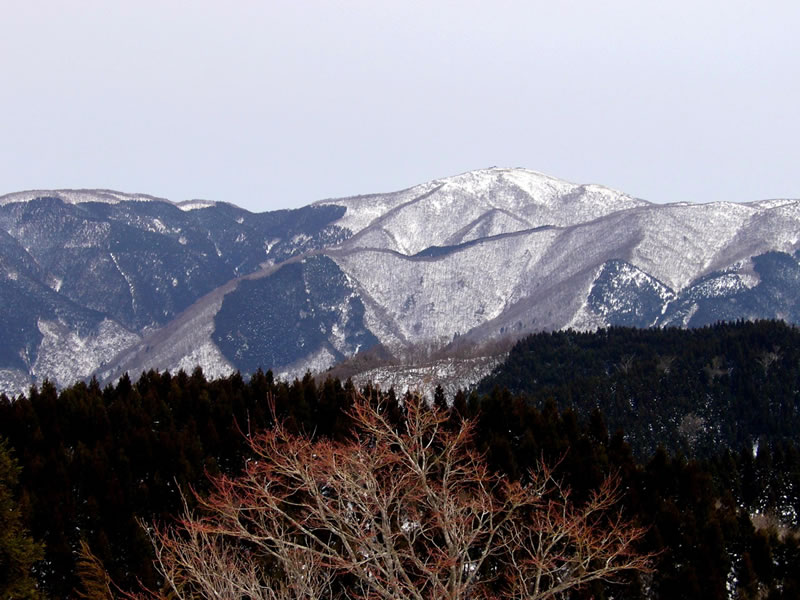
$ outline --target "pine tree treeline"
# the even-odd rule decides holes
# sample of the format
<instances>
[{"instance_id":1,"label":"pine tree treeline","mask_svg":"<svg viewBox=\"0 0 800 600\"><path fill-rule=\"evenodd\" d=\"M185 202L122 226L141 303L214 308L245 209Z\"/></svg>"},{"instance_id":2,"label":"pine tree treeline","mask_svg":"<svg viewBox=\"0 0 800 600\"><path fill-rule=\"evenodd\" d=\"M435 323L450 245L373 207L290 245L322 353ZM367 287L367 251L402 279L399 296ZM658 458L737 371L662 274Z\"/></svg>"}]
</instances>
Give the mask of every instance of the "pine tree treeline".
<instances>
[{"instance_id":1,"label":"pine tree treeline","mask_svg":"<svg viewBox=\"0 0 800 600\"><path fill-rule=\"evenodd\" d=\"M103 389L94 381L75 385L60 392L48 383L15 400L0 397L0 437L5 438L20 467L15 495L31 537L45 544L45 559L34 572L49 597L69 598L80 585L76 565L84 541L120 586L131 590L139 579L146 585L157 585L150 542L136 520L170 522L182 509L181 490L204 494L209 475L238 473L249 457L248 434L271 426L273 412L295 431L341 439L349 435L352 426L346 415L355 393L352 384L334 379L318 381L310 376L290 383L273 381L271 373L258 372L247 381L238 374L208 382L198 368L193 374L145 373L135 382L126 376ZM760 437L758 453L750 445L725 447L698 460L677 449L636 452L628 442L628 431L606 425L605 407L559 407L559 396L515 393L495 385L490 394L458 394L452 400L437 392L434 403L451 402L453 424L463 416L476 419L475 442L493 467L517 479L540 459L559 464L558 472L579 502L610 473L619 473L625 493L624 513L649 528L641 551L661 551L654 575L631 583L625 597L729 598L729 587L735 584L745 597L796 598L800 593L800 551L797 534L800 485L800 453L793 439ZM556 335L543 336L532 360L549 365L535 370L548 386L569 385L565 363L578 375L610 372L619 387L624 368L612 369L624 356L635 355L627 370L631 375L656 360L634 330L615 330L604 338L631 338L611 352L599 338L591 351ZM696 331L710 352L695 352L710 387L734 378L737 369L715 376L723 367L712 359L740 346L757 348L747 327L760 331L779 359L759 361L750 374L772 373L793 356L792 330L771 324L740 325ZM681 347L693 348L691 341L676 335L673 345L665 344L659 357L673 356L668 369L681 368ZM365 396L380 397L399 421L403 408L392 390L383 393L367 388ZM792 381L766 383L736 380L753 390L791 388ZM580 597L607 598L608 591L598 584ZM732 330L747 341L738 346L726 337ZM572 355L561 346L573 347L579 362L567 363ZM513 354L508 365L518 365L520 381L526 376ZM760 355L743 347L744 362ZM557 353L541 341L556 339ZM753 398L749 410L758 410L761 400ZM677 387L676 398L683 398L683 388ZM608 381L597 375L597 386Z\"/></svg>"},{"instance_id":2,"label":"pine tree treeline","mask_svg":"<svg viewBox=\"0 0 800 600\"><path fill-rule=\"evenodd\" d=\"M134 384L127 375L103 390L95 381L77 384L59 393L50 382L13 401L0 397L0 432L14 448L22 468L18 481L29 509L31 534L46 543L46 560L37 568L40 579L52 597L68 597L77 582L73 570L81 541L86 541L119 585L132 585L138 579L151 586L155 581L150 543L136 518L168 520L182 509L181 491L188 491L190 486L202 492L208 475L239 470L247 457L247 433L268 427L272 416L266 399L272 396L277 414L301 427L310 427L328 435L347 430L342 409L346 404L347 392L341 385L327 384L318 392L311 376L290 386L273 382L271 374L257 373L246 383L239 374L209 382L198 368L192 375L147 372Z\"/></svg>"}]
</instances>

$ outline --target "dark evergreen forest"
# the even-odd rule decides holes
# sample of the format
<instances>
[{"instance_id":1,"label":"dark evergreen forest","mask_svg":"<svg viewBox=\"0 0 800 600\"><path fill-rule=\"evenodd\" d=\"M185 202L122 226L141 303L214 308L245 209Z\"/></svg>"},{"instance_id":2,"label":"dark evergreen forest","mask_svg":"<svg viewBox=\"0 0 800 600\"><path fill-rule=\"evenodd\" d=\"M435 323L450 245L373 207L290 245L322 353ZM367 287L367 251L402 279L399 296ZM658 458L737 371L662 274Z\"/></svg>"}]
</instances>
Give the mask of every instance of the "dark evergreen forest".
<instances>
[{"instance_id":1,"label":"dark evergreen forest","mask_svg":"<svg viewBox=\"0 0 800 600\"><path fill-rule=\"evenodd\" d=\"M649 528L641 550L659 552L656 573L627 583L627 588L595 586L580 597L728 598L734 588L742 598L800 598L800 548L797 529L800 506L800 456L797 394L800 389L800 333L778 322L725 324L693 331L612 329L590 334L570 332L537 335L519 342L505 363L475 392L446 399L439 389L432 402L450 404L453 424L463 417L476 419L476 442L494 468L518 479L541 458L554 465L579 502L609 473L619 473L625 491L623 511ZM0 530L10 532L0 538L0 594L19 583L35 598L34 579L43 595L52 598L77 597L83 586L76 564L84 541L120 587L158 586L150 544L140 522L170 522L194 493L205 494L208 476L238 473L249 456L248 435L271 426L276 416L297 431L339 439L349 436L350 424L346 412L357 392L386 403L392 417L402 421L403 403L392 390L355 389L351 382L307 376L291 383L274 381L270 372L207 381L200 369L191 374L146 372L135 381L126 376L103 389L95 380L59 391L47 382L16 399L0 398L0 500Z\"/></svg>"},{"instance_id":2,"label":"dark evergreen forest","mask_svg":"<svg viewBox=\"0 0 800 600\"><path fill-rule=\"evenodd\" d=\"M679 452L695 457L709 457L723 448L739 449L761 443L797 440L800 429L800 330L777 321L723 323L698 329L639 329L619 327L588 333L564 331L532 335L516 344L505 363L479 385L479 392L490 393L494 387L505 388L539 406L552 399L561 410L571 408L584 418L599 408L612 431L620 427L639 458L647 458L661 445L672 453Z\"/></svg>"}]
</instances>

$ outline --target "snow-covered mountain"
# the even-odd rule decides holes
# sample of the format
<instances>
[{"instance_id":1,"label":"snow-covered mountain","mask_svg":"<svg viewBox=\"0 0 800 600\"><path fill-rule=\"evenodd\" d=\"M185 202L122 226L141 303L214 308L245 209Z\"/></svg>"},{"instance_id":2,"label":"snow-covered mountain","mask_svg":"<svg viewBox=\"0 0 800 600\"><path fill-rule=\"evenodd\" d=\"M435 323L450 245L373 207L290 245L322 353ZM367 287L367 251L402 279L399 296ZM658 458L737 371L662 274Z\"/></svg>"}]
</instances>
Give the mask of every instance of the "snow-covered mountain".
<instances>
[{"instance_id":1,"label":"snow-covered mountain","mask_svg":"<svg viewBox=\"0 0 800 600\"><path fill-rule=\"evenodd\" d=\"M741 204L724 203L655 205L598 185L576 185L530 170L491 168L429 182L398 192L322 201L298 210L254 214L230 204L204 201L176 204L146 195L93 190L15 193L0 198L0 330L6 342L0 351L0 389L13 394L46 377L62 385L94 374L105 381L127 371L202 367L210 375L269 368L286 376L326 367L379 344L396 356L411 348L471 345L536 331L570 327L584 329L616 324L697 326L722 319L779 318L800 323L800 200L772 200Z\"/></svg>"},{"instance_id":2,"label":"snow-covered mountain","mask_svg":"<svg viewBox=\"0 0 800 600\"><path fill-rule=\"evenodd\" d=\"M23 192L0 197L0 333L4 342L0 349L0 390L15 393L27 389L28 384L48 378L62 385L91 375L152 332L166 330L174 319L198 300L241 275L341 241L347 233L330 223L344 214L343 207L307 207L299 210L254 214L226 203L192 202L178 205L148 196L102 191ZM203 353L201 349L193 346L190 351Z\"/></svg>"}]
</instances>

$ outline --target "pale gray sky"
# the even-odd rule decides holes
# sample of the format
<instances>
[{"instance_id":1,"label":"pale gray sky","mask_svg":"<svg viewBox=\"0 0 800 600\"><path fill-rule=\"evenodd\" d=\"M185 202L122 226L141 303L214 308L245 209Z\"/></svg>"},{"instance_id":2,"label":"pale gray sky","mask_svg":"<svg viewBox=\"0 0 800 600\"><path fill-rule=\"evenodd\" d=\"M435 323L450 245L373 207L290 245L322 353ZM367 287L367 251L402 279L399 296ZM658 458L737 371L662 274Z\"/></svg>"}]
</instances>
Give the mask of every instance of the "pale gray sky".
<instances>
[{"instance_id":1,"label":"pale gray sky","mask_svg":"<svg viewBox=\"0 0 800 600\"><path fill-rule=\"evenodd\" d=\"M228 201L256 210L296 207L323 198L393 190L485 166L523 166L577 182L604 184L655 202L741 200L800 196L800 2L684 1L375 1L304 1L0 0L0 194L29 188L100 187L158 195L177 201L194 197Z\"/></svg>"}]
</instances>

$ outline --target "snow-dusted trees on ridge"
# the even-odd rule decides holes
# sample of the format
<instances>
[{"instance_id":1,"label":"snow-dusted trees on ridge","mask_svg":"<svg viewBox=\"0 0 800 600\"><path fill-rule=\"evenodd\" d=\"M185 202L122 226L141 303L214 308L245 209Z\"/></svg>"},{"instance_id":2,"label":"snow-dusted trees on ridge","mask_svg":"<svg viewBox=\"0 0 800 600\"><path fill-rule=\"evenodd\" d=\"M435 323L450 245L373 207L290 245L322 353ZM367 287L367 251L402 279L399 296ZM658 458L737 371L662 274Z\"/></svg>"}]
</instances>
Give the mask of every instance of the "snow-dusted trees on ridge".
<instances>
[{"instance_id":1,"label":"snow-dusted trees on ridge","mask_svg":"<svg viewBox=\"0 0 800 600\"><path fill-rule=\"evenodd\" d=\"M352 410L356 433L350 441L310 440L279 425L253 438L254 455L241 476L216 478L211 496L201 500L201 513L187 512L178 527L156 527L151 530L158 566L167 583L166 596L181 598L258 598L290 599L342 598L425 599L436 598L553 598L597 579L612 580L626 570L648 571L652 557L638 554L633 547L644 531L621 517L615 509L620 497L614 477L606 479L584 504L575 504L544 464L519 483L492 473L471 444L472 425L469 421L453 427L446 412L412 399L405 404L401 426L393 424L382 407L359 397Z\"/></svg>"}]
</instances>

